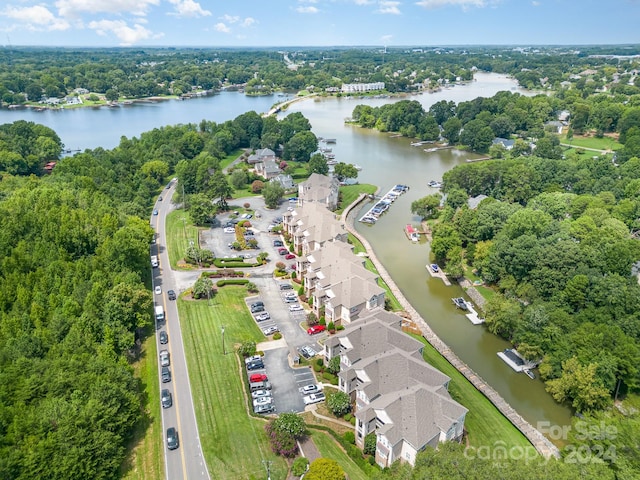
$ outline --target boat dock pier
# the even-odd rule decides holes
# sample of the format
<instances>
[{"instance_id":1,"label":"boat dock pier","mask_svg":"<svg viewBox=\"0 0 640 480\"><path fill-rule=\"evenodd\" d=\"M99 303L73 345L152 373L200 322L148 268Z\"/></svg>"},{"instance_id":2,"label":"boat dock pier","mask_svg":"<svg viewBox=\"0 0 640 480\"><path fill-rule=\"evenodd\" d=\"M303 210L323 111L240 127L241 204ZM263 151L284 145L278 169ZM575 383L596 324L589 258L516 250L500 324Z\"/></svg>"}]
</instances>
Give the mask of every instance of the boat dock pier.
<instances>
[{"instance_id":1,"label":"boat dock pier","mask_svg":"<svg viewBox=\"0 0 640 480\"><path fill-rule=\"evenodd\" d=\"M408 191L409 187L405 185L396 185L385 195L371 208L361 217L359 221L364 223L375 224L381 214L388 210L390 206L399 196Z\"/></svg>"},{"instance_id":2,"label":"boat dock pier","mask_svg":"<svg viewBox=\"0 0 640 480\"><path fill-rule=\"evenodd\" d=\"M373 249L367 240L354 229L352 220L348 214L368 196L361 194L353 203L344 210L342 217L345 221L345 226L350 233L360 240L368 253L370 259L378 271L381 279L385 281L389 288L421 332L423 337L455 368L473 385L528 439L536 450L545 458L560 457L560 451L552 442L530 424L519 414L489 385L476 373L465 364L433 331L428 324L407 300L384 267L377 258Z\"/></svg>"}]
</instances>

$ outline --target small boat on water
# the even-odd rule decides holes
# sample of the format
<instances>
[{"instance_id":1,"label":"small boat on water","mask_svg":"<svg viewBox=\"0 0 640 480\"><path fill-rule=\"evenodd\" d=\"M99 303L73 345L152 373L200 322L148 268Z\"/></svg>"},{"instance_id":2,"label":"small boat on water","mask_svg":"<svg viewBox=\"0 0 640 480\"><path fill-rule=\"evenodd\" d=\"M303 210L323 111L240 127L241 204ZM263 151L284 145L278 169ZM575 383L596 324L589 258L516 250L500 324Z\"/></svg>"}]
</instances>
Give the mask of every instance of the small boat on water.
<instances>
[{"instance_id":1,"label":"small boat on water","mask_svg":"<svg viewBox=\"0 0 640 480\"><path fill-rule=\"evenodd\" d=\"M442 182L432 180L428 182L428 186L432 188L441 188L442 186Z\"/></svg>"},{"instance_id":2,"label":"small boat on water","mask_svg":"<svg viewBox=\"0 0 640 480\"><path fill-rule=\"evenodd\" d=\"M425 150L423 151L429 153L434 152L438 150L437 148L431 148L427 149L423 149Z\"/></svg>"},{"instance_id":3,"label":"small boat on water","mask_svg":"<svg viewBox=\"0 0 640 480\"><path fill-rule=\"evenodd\" d=\"M330 159L326 161L327 165L336 165L338 163L337 160L333 159Z\"/></svg>"},{"instance_id":4,"label":"small boat on water","mask_svg":"<svg viewBox=\"0 0 640 480\"><path fill-rule=\"evenodd\" d=\"M357 171L361 171L362 169L362 167L360 165L356 164L353 165L354 167Z\"/></svg>"},{"instance_id":5,"label":"small boat on water","mask_svg":"<svg viewBox=\"0 0 640 480\"><path fill-rule=\"evenodd\" d=\"M405 228L405 232L408 238L413 242L418 242L419 240L419 234L415 228L410 224L407 224Z\"/></svg>"},{"instance_id":6,"label":"small boat on water","mask_svg":"<svg viewBox=\"0 0 640 480\"><path fill-rule=\"evenodd\" d=\"M529 369L526 368L523 370L526 375L532 380L536 378L535 374Z\"/></svg>"},{"instance_id":7,"label":"small boat on water","mask_svg":"<svg viewBox=\"0 0 640 480\"><path fill-rule=\"evenodd\" d=\"M455 297L457 298L452 298L453 303L457 306L456 307L466 311L467 310L468 310L467 302L461 297Z\"/></svg>"},{"instance_id":8,"label":"small boat on water","mask_svg":"<svg viewBox=\"0 0 640 480\"><path fill-rule=\"evenodd\" d=\"M324 141L327 144L334 144L336 143L336 139L332 138L325 138Z\"/></svg>"}]
</instances>

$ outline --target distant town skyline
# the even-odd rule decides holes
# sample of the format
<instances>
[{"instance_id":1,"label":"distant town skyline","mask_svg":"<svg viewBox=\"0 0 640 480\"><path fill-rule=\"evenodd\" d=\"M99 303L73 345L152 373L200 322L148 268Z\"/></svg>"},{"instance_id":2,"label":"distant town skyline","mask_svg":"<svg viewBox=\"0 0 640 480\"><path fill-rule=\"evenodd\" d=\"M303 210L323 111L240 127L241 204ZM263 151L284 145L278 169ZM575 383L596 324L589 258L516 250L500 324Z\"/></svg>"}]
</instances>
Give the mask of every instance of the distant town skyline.
<instances>
[{"instance_id":1,"label":"distant town skyline","mask_svg":"<svg viewBox=\"0 0 640 480\"><path fill-rule=\"evenodd\" d=\"M113 47L120 46L272 47L285 46L343 46L524 45L640 44L637 24L640 14L639 0L483 0L268 0L262 1L236 0L229 2L214 0L7 0L0 8L0 45Z\"/></svg>"}]
</instances>

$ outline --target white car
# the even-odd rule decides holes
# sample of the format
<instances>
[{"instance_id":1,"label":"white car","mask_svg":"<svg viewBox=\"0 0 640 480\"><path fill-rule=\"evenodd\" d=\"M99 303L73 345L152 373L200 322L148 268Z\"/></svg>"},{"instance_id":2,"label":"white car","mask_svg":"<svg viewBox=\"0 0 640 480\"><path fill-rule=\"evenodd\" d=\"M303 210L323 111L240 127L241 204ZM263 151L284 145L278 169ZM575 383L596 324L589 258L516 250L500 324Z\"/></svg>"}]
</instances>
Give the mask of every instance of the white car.
<instances>
[{"instance_id":1,"label":"white car","mask_svg":"<svg viewBox=\"0 0 640 480\"><path fill-rule=\"evenodd\" d=\"M164 367L168 367L170 364L170 358L168 350L161 350L159 354L161 366Z\"/></svg>"},{"instance_id":2,"label":"white car","mask_svg":"<svg viewBox=\"0 0 640 480\"><path fill-rule=\"evenodd\" d=\"M253 400L253 406L256 407L262 405L268 405L272 404L274 398L270 397L261 397Z\"/></svg>"},{"instance_id":3,"label":"white car","mask_svg":"<svg viewBox=\"0 0 640 480\"><path fill-rule=\"evenodd\" d=\"M156 295L160 295L162 292L161 286L158 285L157 287L156 285L154 291Z\"/></svg>"},{"instance_id":4,"label":"white car","mask_svg":"<svg viewBox=\"0 0 640 480\"><path fill-rule=\"evenodd\" d=\"M317 393L321 392L321 388L320 385L312 384L301 387L299 390L303 395L308 395Z\"/></svg>"},{"instance_id":5,"label":"white car","mask_svg":"<svg viewBox=\"0 0 640 480\"><path fill-rule=\"evenodd\" d=\"M235 233L235 228L231 227L227 227L223 229L224 233Z\"/></svg>"},{"instance_id":6,"label":"white car","mask_svg":"<svg viewBox=\"0 0 640 480\"><path fill-rule=\"evenodd\" d=\"M266 397L271 397L272 395L271 391L262 389L261 390L257 390L251 393L253 399L256 399Z\"/></svg>"},{"instance_id":7,"label":"white car","mask_svg":"<svg viewBox=\"0 0 640 480\"><path fill-rule=\"evenodd\" d=\"M268 312L264 312L256 315L255 318L256 321L259 322L270 319L270 315Z\"/></svg>"},{"instance_id":8,"label":"white car","mask_svg":"<svg viewBox=\"0 0 640 480\"><path fill-rule=\"evenodd\" d=\"M315 394L311 394L307 396L305 396L303 400L305 405L309 405L321 402L325 400L325 396L324 393L317 393Z\"/></svg>"},{"instance_id":9,"label":"white car","mask_svg":"<svg viewBox=\"0 0 640 480\"><path fill-rule=\"evenodd\" d=\"M276 326L272 326L263 330L264 335L267 336L271 335L279 331L279 328Z\"/></svg>"},{"instance_id":10,"label":"white car","mask_svg":"<svg viewBox=\"0 0 640 480\"><path fill-rule=\"evenodd\" d=\"M290 312L294 312L303 311L303 307L299 304L292 304L294 305L290 305L289 308Z\"/></svg>"}]
</instances>

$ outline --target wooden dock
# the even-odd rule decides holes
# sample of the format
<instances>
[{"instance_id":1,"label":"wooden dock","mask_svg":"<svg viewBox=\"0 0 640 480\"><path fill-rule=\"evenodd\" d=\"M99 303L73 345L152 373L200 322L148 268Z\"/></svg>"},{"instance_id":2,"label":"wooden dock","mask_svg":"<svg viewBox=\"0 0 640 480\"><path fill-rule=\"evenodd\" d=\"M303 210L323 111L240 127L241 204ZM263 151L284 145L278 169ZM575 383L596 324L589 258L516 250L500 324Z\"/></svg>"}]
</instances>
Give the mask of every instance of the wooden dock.
<instances>
[{"instance_id":1,"label":"wooden dock","mask_svg":"<svg viewBox=\"0 0 640 480\"><path fill-rule=\"evenodd\" d=\"M349 214L367 195L361 194L353 203L344 210L342 217L345 221L345 226L350 233L360 240L369 254L370 259L376 267L381 277L387 284L395 296L416 325L421 329L422 335L444 358L470 381L479 391L483 393L502 414L525 436L544 458L554 457L560 458L560 450L539 431L530 424L519 414L488 384L462 361L457 356L433 331L427 323L406 299L384 267L377 258L370 244L353 228L353 218L349 218Z\"/></svg>"},{"instance_id":2,"label":"wooden dock","mask_svg":"<svg viewBox=\"0 0 640 480\"><path fill-rule=\"evenodd\" d=\"M444 272L439 267L438 272L434 272L431 268L431 264L428 264L425 266L428 273L434 278L440 278L446 286L451 286L451 282L450 281Z\"/></svg>"}]
</instances>

